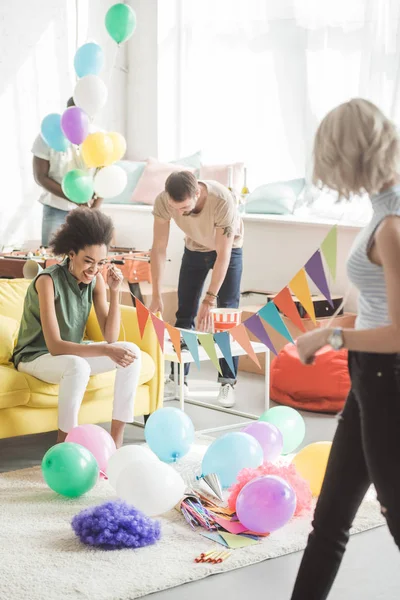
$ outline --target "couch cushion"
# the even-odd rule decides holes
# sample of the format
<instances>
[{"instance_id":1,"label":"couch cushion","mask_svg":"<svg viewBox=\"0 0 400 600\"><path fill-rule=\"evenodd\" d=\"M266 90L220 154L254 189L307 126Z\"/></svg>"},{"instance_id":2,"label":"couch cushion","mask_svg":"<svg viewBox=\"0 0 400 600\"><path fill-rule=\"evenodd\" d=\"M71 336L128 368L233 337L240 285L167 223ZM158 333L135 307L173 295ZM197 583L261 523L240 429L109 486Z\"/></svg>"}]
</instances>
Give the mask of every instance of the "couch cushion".
<instances>
[{"instance_id":1,"label":"couch cushion","mask_svg":"<svg viewBox=\"0 0 400 600\"><path fill-rule=\"evenodd\" d=\"M21 321L24 301L27 289L31 282L29 280L21 279L0 279L0 314L15 319L19 322Z\"/></svg>"},{"instance_id":2,"label":"couch cushion","mask_svg":"<svg viewBox=\"0 0 400 600\"><path fill-rule=\"evenodd\" d=\"M0 409L17 407L15 406L27 405L30 397L30 392L28 384L24 374L20 373L11 365L0 365Z\"/></svg>"},{"instance_id":3,"label":"couch cushion","mask_svg":"<svg viewBox=\"0 0 400 600\"><path fill-rule=\"evenodd\" d=\"M39 408L45 408L56 407L58 403L58 385L47 383L24 373L28 385L32 394L27 406ZM87 387L87 392L92 392L106 388L110 388L111 395L115 376L115 371L99 374L91 377ZM153 360L150 355L142 351L142 367L138 385L143 385L151 380L155 373L155 365Z\"/></svg>"},{"instance_id":4,"label":"couch cushion","mask_svg":"<svg viewBox=\"0 0 400 600\"><path fill-rule=\"evenodd\" d=\"M7 317L0 314L0 364L8 364L11 360L17 337L19 328L19 323L17 320L10 317Z\"/></svg>"}]
</instances>

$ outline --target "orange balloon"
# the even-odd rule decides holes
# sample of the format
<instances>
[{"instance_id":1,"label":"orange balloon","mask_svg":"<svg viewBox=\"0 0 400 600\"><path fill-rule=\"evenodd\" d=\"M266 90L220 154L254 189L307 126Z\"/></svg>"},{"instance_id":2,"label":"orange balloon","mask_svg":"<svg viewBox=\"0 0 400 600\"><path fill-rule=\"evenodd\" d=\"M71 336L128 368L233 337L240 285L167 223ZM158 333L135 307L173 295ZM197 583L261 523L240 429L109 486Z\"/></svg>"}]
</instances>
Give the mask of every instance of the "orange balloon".
<instances>
[{"instance_id":1,"label":"orange balloon","mask_svg":"<svg viewBox=\"0 0 400 600\"><path fill-rule=\"evenodd\" d=\"M112 155L108 164L114 163L115 162L121 160L124 155L126 151L127 144L125 138L120 134L116 132L108 133L108 136L111 140L113 144L113 150Z\"/></svg>"},{"instance_id":2,"label":"orange balloon","mask_svg":"<svg viewBox=\"0 0 400 600\"><path fill-rule=\"evenodd\" d=\"M86 165L88 168L101 167L108 165L113 152L113 142L107 134L100 132L89 134L82 144L81 149L82 156Z\"/></svg>"}]
</instances>

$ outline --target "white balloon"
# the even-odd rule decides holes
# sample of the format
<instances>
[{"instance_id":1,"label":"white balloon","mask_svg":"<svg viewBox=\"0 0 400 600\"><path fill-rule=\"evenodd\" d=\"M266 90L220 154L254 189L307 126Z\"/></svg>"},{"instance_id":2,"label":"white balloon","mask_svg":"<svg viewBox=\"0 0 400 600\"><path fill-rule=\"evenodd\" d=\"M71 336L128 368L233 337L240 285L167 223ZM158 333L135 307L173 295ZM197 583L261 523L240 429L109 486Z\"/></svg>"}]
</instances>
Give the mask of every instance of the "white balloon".
<instances>
[{"instance_id":1,"label":"white balloon","mask_svg":"<svg viewBox=\"0 0 400 600\"><path fill-rule=\"evenodd\" d=\"M136 445L127 445L120 448L115 452L113 453L108 462L107 467L107 474L109 482L114 489L117 490L117 482L120 474L124 469L126 467L133 462L141 462L146 463L155 461L159 461L158 457L150 450L144 446Z\"/></svg>"},{"instance_id":2,"label":"white balloon","mask_svg":"<svg viewBox=\"0 0 400 600\"><path fill-rule=\"evenodd\" d=\"M73 97L76 106L77 106L84 110L89 116L93 116L103 108L107 100L108 93L106 85L101 78L96 75L86 75L79 80L76 85L74 90Z\"/></svg>"},{"instance_id":3,"label":"white balloon","mask_svg":"<svg viewBox=\"0 0 400 600\"><path fill-rule=\"evenodd\" d=\"M117 495L122 499L144 513L148 516L155 516L163 514L170 510L184 497L185 491L185 484L182 478L171 466L160 461L148 462L143 463L137 462L132 463L125 467L118 477L117 486Z\"/></svg>"},{"instance_id":4,"label":"white balloon","mask_svg":"<svg viewBox=\"0 0 400 600\"><path fill-rule=\"evenodd\" d=\"M117 165L113 165L102 168L95 176L94 181L94 190L100 198L110 198L119 195L125 188L127 184L127 174L124 169Z\"/></svg>"}]
</instances>

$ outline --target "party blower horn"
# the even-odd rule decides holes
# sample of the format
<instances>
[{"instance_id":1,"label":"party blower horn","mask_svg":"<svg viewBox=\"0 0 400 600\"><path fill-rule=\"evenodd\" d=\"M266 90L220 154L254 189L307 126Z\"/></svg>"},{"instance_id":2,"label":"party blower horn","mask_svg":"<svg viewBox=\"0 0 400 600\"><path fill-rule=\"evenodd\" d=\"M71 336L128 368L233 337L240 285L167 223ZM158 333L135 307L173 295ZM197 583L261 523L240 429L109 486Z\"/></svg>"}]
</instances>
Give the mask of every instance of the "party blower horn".
<instances>
[{"instance_id":1,"label":"party blower horn","mask_svg":"<svg viewBox=\"0 0 400 600\"><path fill-rule=\"evenodd\" d=\"M39 273L43 271L43 268L34 260L31 259L26 261L23 267L23 275L25 279L29 279L30 280L35 278Z\"/></svg>"},{"instance_id":2,"label":"party blower horn","mask_svg":"<svg viewBox=\"0 0 400 600\"><path fill-rule=\"evenodd\" d=\"M217 498L222 501L224 500L222 493L222 490L220 481L217 475L218 474L213 473L212 474L204 475L197 477L198 480L203 480L208 486L212 491Z\"/></svg>"}]
</instances>

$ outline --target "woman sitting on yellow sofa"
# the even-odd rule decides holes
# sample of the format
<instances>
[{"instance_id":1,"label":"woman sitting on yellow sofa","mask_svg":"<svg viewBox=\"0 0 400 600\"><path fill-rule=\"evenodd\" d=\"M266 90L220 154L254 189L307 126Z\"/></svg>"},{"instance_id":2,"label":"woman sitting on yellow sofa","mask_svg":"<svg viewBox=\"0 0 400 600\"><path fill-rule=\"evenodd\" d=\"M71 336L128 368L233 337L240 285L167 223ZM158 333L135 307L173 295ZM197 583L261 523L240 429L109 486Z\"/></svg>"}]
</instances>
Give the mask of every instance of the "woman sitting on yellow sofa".
<instances>
[{"instance_id":1,"label":"woman sitting on yellow sofa","mask_svg":"<svg viewBox=\"0 0 400 600\"><path fill-rule=\"evenodd\" d=\"M107 304L106 287L104 279L99 270L105 263L113 232L113 225L111 219L96 209L78 208L69 213L65 223L56 233L51 241L50 246L55 255L65 255L65 260L42 271L32 282L27 291L17 345L12 358L17 369L48 383L59 384L58 413L58 433L57 442L63 442L71 429L78 425L78 413L90 376L117 369L115 384L111 434L118 448L122 445L125 424L134 420L134 403L141 367L140 349L132 342L117 342L120 329L120 310L118 300L119 292L123 277L119 269L112 266L107 270L107 281L110 291L110 305ZM84 343L83 338L92 303L105 341L101 343Z\"/></svg>"}]
</instances>

